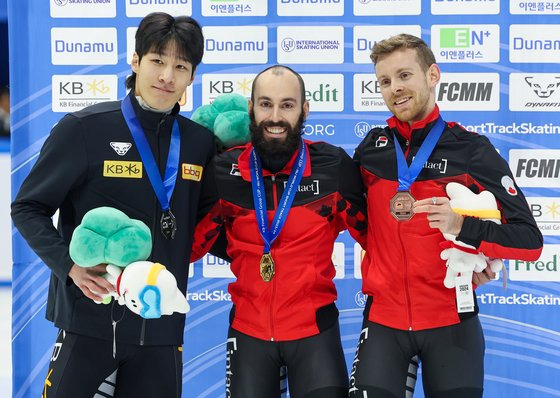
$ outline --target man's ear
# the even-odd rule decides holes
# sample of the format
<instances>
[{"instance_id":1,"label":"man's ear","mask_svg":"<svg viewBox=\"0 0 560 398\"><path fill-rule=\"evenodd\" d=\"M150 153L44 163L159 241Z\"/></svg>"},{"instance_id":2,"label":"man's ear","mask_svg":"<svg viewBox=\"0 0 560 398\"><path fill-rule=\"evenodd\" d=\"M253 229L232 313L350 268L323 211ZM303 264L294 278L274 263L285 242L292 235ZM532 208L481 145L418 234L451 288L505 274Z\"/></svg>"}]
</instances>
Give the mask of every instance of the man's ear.
<instances>
[{"instance_id":1,"label":"man's ear","mask_svg":"<svg viewBox=\"0 0 560 398\"><path fill-rule=\"evenodd\" d=\"M309 113L309 101L306 100L303 105L303 108L304 118L308 118L307 117Z\"/></svg>"},{"instance_id":2,"label":"man's ear","mask_svg":"<svg viewBox=\"0 0 560 398\"><path fill-rule=\"evenodd\" d=\"M439 82L441 77L441 72L437 64L433 63L429 68L427 74L429 85L432 88L436 86Z\"/></svg>"},{"instance_id":3,"label":"man's ear","mask_svg":"<svg viewBox=\"0 0 560 398\"><path fill-rule=\"evenodd\" d=\"M248 113L251 114L252 114L253 110L253 103L251 99L249 99L248 102Z\"/></svg>"},{"instance_id":4,"label":"man's ear","mask_svg":"<svg viewBox=\"0 0 560 398\"><path fill-rule=\"evenodd\" d=\"M188 84L186 85L189 86L193 83L195 77L196 69L193 69L191 76L191 78Z\"/></svg>"},{"instance_id":5,"label":"man's ear","mask_svg":"<svg viewBox=\"0 0 560 398\"><path fill-rule=\"evenodd\" d=\"M133 72L137 73L139 66L139 57L137 53L138 52L134 52L131 63L131 67Z\"/></svg>"}]
</instances>

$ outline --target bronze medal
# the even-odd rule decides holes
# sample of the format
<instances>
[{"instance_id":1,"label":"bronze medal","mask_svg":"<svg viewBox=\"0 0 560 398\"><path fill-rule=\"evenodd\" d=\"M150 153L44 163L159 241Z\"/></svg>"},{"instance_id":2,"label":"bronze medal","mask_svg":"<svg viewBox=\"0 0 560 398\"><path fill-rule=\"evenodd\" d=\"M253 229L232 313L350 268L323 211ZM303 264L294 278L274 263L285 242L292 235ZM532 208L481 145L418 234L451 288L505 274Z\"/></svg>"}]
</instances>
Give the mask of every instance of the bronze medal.
<instances>
[{"instance_id":1,"label":"bronze medal","mask_svg":"<svg viewBox=\"0 0 560 398\"><path fill-rule=\"evenodd\" d=\"M399 221L406 221L410 220L413 216L412 207L415 200L409 191L398 191L393 197L390 201L390 211L393 217Z\"/></svg>"},{"instance_id":2,"label":"bronze medal","mask_svg":"<svg viewBox=\"0 0 560 398\"><path fill-rule=\"evenodd\" d=\"M275 273L274 266L274 262L270 253L264 253L261 258L260 263L260 274L262 279L266 282L270 282L272 279Z\"/></svg>"}]
</instances>

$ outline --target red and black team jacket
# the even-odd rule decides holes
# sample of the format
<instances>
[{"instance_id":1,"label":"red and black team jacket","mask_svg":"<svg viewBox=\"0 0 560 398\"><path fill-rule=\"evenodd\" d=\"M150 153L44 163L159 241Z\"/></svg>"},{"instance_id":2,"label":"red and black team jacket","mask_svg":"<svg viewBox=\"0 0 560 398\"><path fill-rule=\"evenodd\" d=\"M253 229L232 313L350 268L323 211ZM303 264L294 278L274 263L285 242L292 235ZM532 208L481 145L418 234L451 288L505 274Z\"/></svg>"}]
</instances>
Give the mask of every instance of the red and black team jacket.
<instances>
[{"instance_id":1,"label":"red and black team jacket","mask_svg":"<svg viewBox=\"0 0 560 398\"><path fill-rule=\"evenodd\" d=\"M234 148L214 158L214 169L217 191L216 204L210 213L197 225L191 261L201 257L209 250L222 226L226 229L227 253L231 259L231 269L237 279L228 286L234 305L231 318L233 329L259 339L281 341L298 339L314 335L334 324L339 313L334 305L337 295L333 281L335 270L331 258L335 240L341 231L348 229L352 236L365 247L367 224L365 216L365 203L358 168L344 150L326 143L305 141L308 150L306 167L284 227L272 246L271 254L275 264L275 275L269 283L261 279L259 266L264 244L258 229L253 201L249 163L252 144ZM263 170L268 216L270 226L297 155L297 151L281 171L275 174Z\"/></svg>"},{"instance_id":2,"label":"red and black team jacket","mask_svg":"<svg viewBox=\"0 0 560 398\"><path fill-rule=\"evenodd\" d=\"M430 228L425 214L417 214L409 221L399 222L390 214L389 203L397 191L398 183L394 135L402 147L409 165L440 113L437 105L426 119L409 125L393 117L388 120L388 127L372 129L356 150L354 160L360 165L362 178L367 195L368 230L367 235L367 255L362 264L363 292L369 296L371 305L367 310L368 320L390 327L403 330L420 330L460 323L456 306L455 289L447 289L443 284L446 268L445 262L440 259L441 244L445 239L439 230ZM502 215L502 225L466 216L458 239L477 248L489 257L510 259L537 260L542 250L542 236L533 218L523 195L515 184L507 163L498 153L486 137L468 131L454 123L448 123L434 150L410 190L416 200L446 195L445 188L449 182L461 183L475 192L489 190L495 195ZM475 312L461 316L470 317L479 310L476 306Z\"/></svg>"}]
</instances>

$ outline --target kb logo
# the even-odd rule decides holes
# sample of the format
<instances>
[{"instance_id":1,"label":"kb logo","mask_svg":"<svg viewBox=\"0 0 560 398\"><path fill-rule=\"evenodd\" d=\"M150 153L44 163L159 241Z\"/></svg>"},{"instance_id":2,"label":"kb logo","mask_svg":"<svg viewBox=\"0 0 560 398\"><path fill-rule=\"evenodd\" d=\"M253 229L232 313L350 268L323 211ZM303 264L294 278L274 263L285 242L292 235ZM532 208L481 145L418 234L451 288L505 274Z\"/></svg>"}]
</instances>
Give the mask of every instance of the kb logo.
<instances>
[{"instance_id":1,"label":"kb logo","mask_svg":"<svg viewBox=\"0 0 560 398\"><path fill-rule=\"evenodd\" d=\"M291 38L287 37L288 38L283 39L281 45L282 49L286 52L290 52L294 50L295 48L295 40Z\"/></svg>"},{"instance_id":2,"label":"kb logo","mask_svg":"<svg viewBox=\"0 0 560 398\"><path fill-rule=\"evenodd\" d=\"M84 82L80 81L68 81L59 83L59 93L62 95L80 95L87 91L89 93L94 96L107 94L110 90L110 86L105 84L104 80L93 79L91 82L86 82L86 86L84 89Z\"/></svg>"}]
</instances>

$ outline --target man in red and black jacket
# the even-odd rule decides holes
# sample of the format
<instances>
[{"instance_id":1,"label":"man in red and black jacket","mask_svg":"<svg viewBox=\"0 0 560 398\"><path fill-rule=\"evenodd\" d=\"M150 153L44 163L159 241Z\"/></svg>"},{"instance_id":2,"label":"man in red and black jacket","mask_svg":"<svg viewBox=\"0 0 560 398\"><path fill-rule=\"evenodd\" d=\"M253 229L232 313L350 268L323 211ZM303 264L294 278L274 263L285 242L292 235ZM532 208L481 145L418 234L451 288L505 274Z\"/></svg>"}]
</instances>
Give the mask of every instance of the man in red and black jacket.
<instances>
[{"instance_id":1,"label":"man in red and black jacket","mask_svg":"<svg viewBox=\"0 0 560 398\"><path fill-rule=\"evenodd\" d=\"M523 195L515 184L507 163L499 155L487 138L467 131L455 123L444 122L435 103L435 88L441 76L432 52L423 40L413 36L402 34L375 44L371 55L384 101L394 116L388 120L388 127L371 130L356 150L354 160L359 164L367 197L368 221L367 255L362 263L363 291L369 298L364 315L364 324L350 380L350 396L404 397L410 358L418 355L422 363L423 386L428 397L482 397L483 375L484 338L477 314L476 297L472 291L470 311L459 311L456 302L456 290L446 288L443 283L446 272L445 262L440 258L443 233L449 233L491 258L535 260L540 256L543 240ZM502 217L502 225L472 217L464 217L453 212L444 189L451 182L463 184L475 192L488 190L495 195ZM463 288L472 290L472 283L465 283Z\"/></svg>"},{"instance_id":2,"label":"man in red and black jacket","mask_svg":"<svg viewBox=\"0 0 560 398\"><path fill-rule=\"evenodd\" d=\"M301 138L301 129L309 108L302 78L295 71L283 66L274 66L260 73L254 80L249 110L251 121L251 143L230 150L216 157L213 162L218 196L215 207L197 227L191 260L203 255L213 243L221 228L227 235L227 253L231 260L231 269L237 279L229 287L233 303L227 350L226 397L279 397L280 368L287 365L290 393L294 397L341 398L347 396L348 378L340 337L337 308L334 303L338 295L333 280L335 272L331 257L335 240L340 232L346 229L364 246L366 233L365 204L358 168L343 149L321 142L312 143Z\"/></svg>"}]
</instances>

